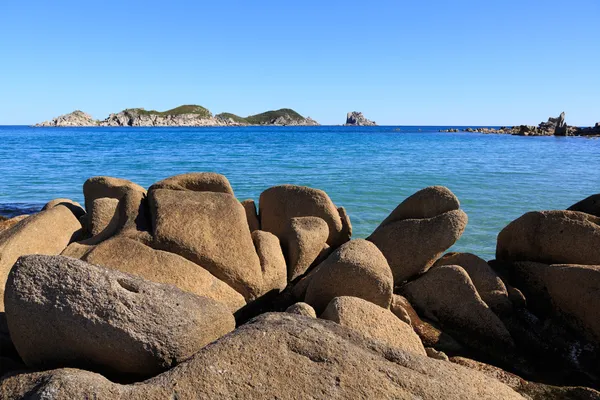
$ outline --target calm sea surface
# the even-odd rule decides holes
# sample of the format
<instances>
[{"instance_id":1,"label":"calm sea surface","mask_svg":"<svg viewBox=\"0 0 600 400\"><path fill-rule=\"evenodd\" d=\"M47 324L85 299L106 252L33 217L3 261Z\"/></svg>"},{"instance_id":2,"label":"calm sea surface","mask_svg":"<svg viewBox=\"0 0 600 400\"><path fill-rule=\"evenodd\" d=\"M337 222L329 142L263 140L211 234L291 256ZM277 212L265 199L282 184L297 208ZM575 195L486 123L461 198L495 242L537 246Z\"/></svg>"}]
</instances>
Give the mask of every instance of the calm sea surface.
<instances>
[{"instance_id":1,"label":"calm sea surface","mask_svg":"<svg viewBox=\"0 0 600 400\"><path fill-rule=\"evenodd\" d=\"M493 258L497 233L509 222L529 210L562 209L589 195L600 192L600 140L580 138L530 137L468 133L437 133L441 127L321 127L169 128L39 128L0 126L0 214L9 215L35 211L51 198L66 197L83 203L82 184L89 176L106 175L129 179L145 187L168 176L191 171L214 171L227 175L239 199L253 198L257 201L261 191L273 185L288 183L311 186L325 190L337 205L346 207L349 212L356 237L365 237L402 200L419 189L432 185L447 185L458 197L469 218L468 228L452 250L473 252L485 258Z\"/></svg>"}]
</instances>

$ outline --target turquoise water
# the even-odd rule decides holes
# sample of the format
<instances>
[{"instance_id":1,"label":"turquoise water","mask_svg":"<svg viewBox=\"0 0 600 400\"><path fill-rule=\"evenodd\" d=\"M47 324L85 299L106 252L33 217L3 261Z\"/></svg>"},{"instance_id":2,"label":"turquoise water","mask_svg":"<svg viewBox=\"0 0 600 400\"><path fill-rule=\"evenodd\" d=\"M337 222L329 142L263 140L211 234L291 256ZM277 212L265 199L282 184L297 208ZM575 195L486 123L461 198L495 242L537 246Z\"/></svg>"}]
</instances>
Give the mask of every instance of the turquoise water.
<instances>
[{"instance_id":1,"label":"turquoise water","mask_svg":"<svg viewBox=\"0 0 600 400\"><path fill-rule=\"evenodd\" d=\"M488 259L493 258L496 236L506 224L529 210L565 208L588 195L600 192L600 140L581 138L534 137L436 132L449 127L277 127L211 128L37 128L0 126L0 214L16 214L38 208L51 198L66 197L83 202L82 185L89 176L108 175L129 179L145 187L167 176L190 171L214 171L227 175L239 199L252 198L257 200L261 191L273 185L288 183L311 186L325 190L337 205L346 207L350 215L356 237L365 237L402 200L419 189L432 185L446 185L457 195L469 217L469 223L463 236L453 250L473 252Z\"/></svg>"}]
</instances>

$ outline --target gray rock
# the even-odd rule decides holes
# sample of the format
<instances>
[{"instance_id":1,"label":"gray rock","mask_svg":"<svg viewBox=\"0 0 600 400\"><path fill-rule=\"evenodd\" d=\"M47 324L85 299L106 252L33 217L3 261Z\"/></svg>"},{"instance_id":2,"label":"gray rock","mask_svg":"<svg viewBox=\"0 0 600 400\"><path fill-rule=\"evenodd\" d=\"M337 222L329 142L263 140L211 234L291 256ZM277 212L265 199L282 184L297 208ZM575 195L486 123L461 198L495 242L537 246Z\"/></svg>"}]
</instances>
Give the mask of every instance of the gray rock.
<instances>
[{"instance_id":1,"label":"gray rock","mask_svg":"<svg viewBox=\"0 0 600 400\"><path fill-rule=\"evenodd\" d=\"M353 111L348 113L347 116L345 125L348 126L376 126L377 124L373 121L366 119L362 113L362 112Z\"/></svg>"},{"instance_id":2,"label":"gray rock","mask_svg":"<svg viewBox=\"0 0 600 400\"><path fill-rule=\"evenodd\" d=\"M179 290L173 286L149 282L141 278L67 257L32 255L19 258L7 280L5 299L8 327L16 349L28 367L45 369L64 367L74 367L88 370L142 378L152 376L170 368L191 356L206 345L235 328L235 319L225 306L212 300Z\"/></svg>"}]
</instances>

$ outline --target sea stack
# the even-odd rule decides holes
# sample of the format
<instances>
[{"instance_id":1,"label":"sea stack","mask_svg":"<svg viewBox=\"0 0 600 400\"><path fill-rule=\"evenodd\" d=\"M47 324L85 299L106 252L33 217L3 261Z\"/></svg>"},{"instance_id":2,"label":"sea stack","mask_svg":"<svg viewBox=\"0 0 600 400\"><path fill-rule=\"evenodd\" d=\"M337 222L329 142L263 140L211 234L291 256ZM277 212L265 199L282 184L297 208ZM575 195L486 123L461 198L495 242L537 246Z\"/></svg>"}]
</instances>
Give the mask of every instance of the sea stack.
<instances>
[{"instance_id":1,"label":"sea stack","mask_svg":"<svg viewBox=\"0 0 600 400\"><path fill-rule=\"evenodd\" d=\"M354 111L353 112L349 112L347 115L345 126L375 126L377 125L375 121L368 120L363 114L362 112Z\"/></svg>"}]
</instances>

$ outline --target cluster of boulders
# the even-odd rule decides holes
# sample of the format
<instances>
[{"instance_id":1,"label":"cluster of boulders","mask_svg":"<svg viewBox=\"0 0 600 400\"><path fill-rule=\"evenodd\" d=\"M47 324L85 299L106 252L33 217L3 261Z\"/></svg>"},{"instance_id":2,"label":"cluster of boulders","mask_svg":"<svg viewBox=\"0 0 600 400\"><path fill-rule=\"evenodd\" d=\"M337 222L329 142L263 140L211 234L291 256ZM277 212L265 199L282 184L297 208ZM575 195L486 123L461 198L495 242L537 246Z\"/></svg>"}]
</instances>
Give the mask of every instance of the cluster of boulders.
<instances>
[{"instance_id":1,"label":"cluster of boulders","mask_svg":"<svg viewBox=\"0 0 600 400\"><path fill-rule=\"evenodd\" d=\"M69 199L53 199L38 214L0 221L0 285L2 293L0 327L0 399L42 398L47 399L102 398L129 399L261 398L600 399L600 215L600 195L594 195L562 211L529 212L511 223L498 235L496 259L489 262L469 253L445 253L462 235L468 219L454 193L442 186L427 187L402 201L367 239L352 239L352 227L346 209L336 206L323 190L285 184L269 188L260 195L258 208L253 200L238 201L226 177L215 173L190 173L164 179L146 189L129 181L107 177L91 177L84 185L85 208Z\"/></svg>"},{"instance_id":2,"label":"cluster of boulders","mask_svg":"<svg viewBox=\"0 0 600 400\"><path fill-rule=\"evenodd\" d=\"M525 125L521 125L509 127L503 126L499 128L482 127L476 128L469 127L461 130L464 132L475 132L487 134L508 134L522 136L600 136L600 123L596 123L594 127L579 127L567 125L565 121L565 113L563 112L557 117L549 117L547 122L542 122L537 126ZM457 128L440 130L440 132L460 132Z\"/></svg>"}]
</instances>

